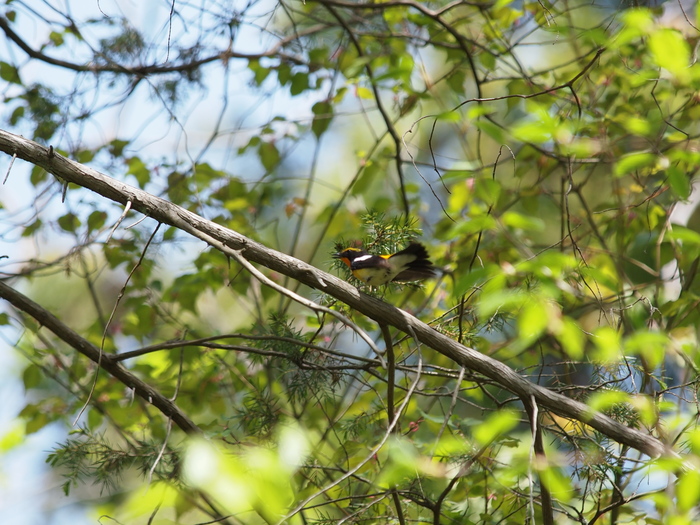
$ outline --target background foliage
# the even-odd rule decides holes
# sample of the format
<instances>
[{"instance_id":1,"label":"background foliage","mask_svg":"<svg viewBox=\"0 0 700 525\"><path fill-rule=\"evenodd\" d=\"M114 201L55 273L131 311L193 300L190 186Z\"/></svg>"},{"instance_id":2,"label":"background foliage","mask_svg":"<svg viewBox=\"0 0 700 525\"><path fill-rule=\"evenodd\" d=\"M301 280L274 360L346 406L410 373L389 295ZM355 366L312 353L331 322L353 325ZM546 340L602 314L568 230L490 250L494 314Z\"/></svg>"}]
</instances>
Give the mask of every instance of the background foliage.
<instances>
[{"instance_id":1,"label":"background foliage","mask_svg":"<svg viewBox=\"0 0 700 525\"><path fill-rule=\"evenodd\" d=\"M663 441L681 456L655 460L575 422L542 411L543 448L534 446L527 406L501 385L416 344L408 335L390 329L387 368L352 330L259 284L245 269L182 232L131 213L118 224L123 208L58 179L39 167L11 164L3 190L0 222L9 257L1 261L2 280L26 294L167 397L201 428L206 440L190 439L166 417L27 316L9 307L0 315L3 331L27 362L22 374L27 402L2 440L5 453L55 420L73 430L47 457L64 477L63 489L119 523L479 523L599 523L691 523L699 518L697 399L700 227L686 205L698 167L698 22L694 4L625 5L571 1L422 2L407 0L367 3L323 0L302 2L164 2L142 7L120 2L5 2L0 24L5 36L1 63L3 127L281 251L329 270L335 245L360 241L377 253L395 250L419 236L446 274L422 286L395 286L369 291L421 318L441 332L512 367L531 381L565 394ZM376 323L281 275L269 275L276 283L345 313L385 349L387 338Z\"/></svg>"}]
</instances>

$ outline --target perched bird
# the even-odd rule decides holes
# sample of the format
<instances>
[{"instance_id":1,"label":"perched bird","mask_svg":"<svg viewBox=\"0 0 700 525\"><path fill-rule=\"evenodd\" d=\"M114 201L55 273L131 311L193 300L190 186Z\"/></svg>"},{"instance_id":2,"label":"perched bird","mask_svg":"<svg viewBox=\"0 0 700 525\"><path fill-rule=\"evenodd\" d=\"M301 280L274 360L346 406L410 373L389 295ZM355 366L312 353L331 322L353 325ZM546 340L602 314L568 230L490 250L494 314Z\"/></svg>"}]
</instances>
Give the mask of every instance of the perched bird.
<instances>
[{"instance_id":1,"label":"perched bird","mask_svg":"<svg viewBox=\"0 0 700 525\"><path fill-rule=\"evenodd\" d=\"M379 286L391 281L405 282L421 280L435 276L435 269L424 246L418 243L412 243L404 249L391 255L373 255L363 250L356 248L347 248L333 255L333 257L339 259L349 267L353 275L358 279L372 286Z\"/></svg>"}]
</instances>

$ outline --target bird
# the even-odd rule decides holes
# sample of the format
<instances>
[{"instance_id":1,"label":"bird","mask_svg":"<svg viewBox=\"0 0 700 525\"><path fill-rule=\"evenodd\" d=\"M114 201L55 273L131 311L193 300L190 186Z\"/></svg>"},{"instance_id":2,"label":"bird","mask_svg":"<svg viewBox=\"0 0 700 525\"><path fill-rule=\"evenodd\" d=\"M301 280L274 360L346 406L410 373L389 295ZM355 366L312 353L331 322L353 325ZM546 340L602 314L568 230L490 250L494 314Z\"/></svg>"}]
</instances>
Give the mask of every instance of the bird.
<instances>
[{"instance_id":1,"label":"bird","mask_svg":"<svg viewBox=\"0 0 700 525\"><path fill-rule=\"evenodd\" d=\"M341 261L349 267L354 277L371 286L380 286L392 281L397 282L404 282L419 281L435 276L436 272L425 247L420 243L412 242L404 249L396 253L385 255L373 255L362 249L351 247L346 248L332 256Z\"/></svg>"}]
</instances>

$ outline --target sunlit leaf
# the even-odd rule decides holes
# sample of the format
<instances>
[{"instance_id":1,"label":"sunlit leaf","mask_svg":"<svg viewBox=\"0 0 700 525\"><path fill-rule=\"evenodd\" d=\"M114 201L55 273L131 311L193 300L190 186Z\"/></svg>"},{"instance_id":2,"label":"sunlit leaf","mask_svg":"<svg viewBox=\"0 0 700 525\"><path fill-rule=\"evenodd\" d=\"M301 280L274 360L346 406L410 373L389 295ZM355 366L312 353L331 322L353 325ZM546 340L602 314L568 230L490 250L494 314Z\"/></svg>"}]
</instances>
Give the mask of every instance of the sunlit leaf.
<instances>
[{"instance_id":1,"label":"sunlit leaf","mask_svg":"<svg viewBox=\"0 0 700 525\"><path fill-rule=\"evenodd\" d=\"M567 317L562 320L561 327L556 332L557 337L567 355L573 359L580 360L584 357L584 353L586 338L585 334L580 325L573 320Z\"/></svg>"},{"instance_id":2,"label":"sunlit leaf","mask_svg":"<svg viewBox=\"0 0 700 525\"><path fill-rule=\"evenodd\" d=\"M672 29L663 28L651 34L649 38L649 47L656 64L665 69L677 77L685 78L688 74L688 68L690 64L690 48L688 44L681 33Z\"/></svg>"},{"instance_id":3,"label":"sunlit leaf","mask_svg":"<svg viewBox=\"0 0 700 525\"><path fill-rule=\"evenodd\" d=\"M569 501L575 494L572 487L571 478L559 469L553 466L549 466L539 471L541 481L556 498L565 501Z\"/></svg>"},{"instance_id":4,"label":"sunlit leaf","mask_svg":"<svg viewBox=\"0 0 700 525\"><path fill-rule=\"evenodd\" d=\"M683 512L688 511L695 507L700 499L700 473L696 470L686 470L680 474L680 477L677 488L678 505L678 509Z\"/></svg>"},{"instance_id":5,"label":"sunlit leaf","mask_svg":"<svg viewBox=\"0 0 700 525\"><path fill-rule=\"evenodd\" d=\"M650 331L638 331L624 341L624 350L627 355L638 355L645 359L646 365L651 370L655 369L664 359L669 342L667 335L663 333Z\"/></svg>"},{"instance_id":6,"label":"sunlit leaf","mask_svg":"<svg viewBox=\"0 0 700 525\"><path fill-rule=\"evenodd\" d=\"M597 351L590 356L594 361L608 362L616 362L621 356L621 351L622 347L620 333L611 327L607 326L602 326L594 332L592 339Z\"/></svg>"},{"instance_id":7,"label":"sunlit leaf","mask_svg":"<svg viewBox=\"0 0 700 525\"><path fill-rule=\"evenodd\" d=\"M620 177L635 171L652 166L656 163L656 155L652 153L634 153L621 158L615 165L614 172L617 177Z\"/></svg>"},{"instance_id":8,"label":"sunlit leaf","mask_svg":"<svg viewBox=\"0 0 700 525\"><path fill-rule=\"evenodd\" d=\"M588 398L587 403L592 410L599 411L604 411L618 404L628 402L631 396L625 392L614 390L609 390L607 391L602 391L594 393Z\"/></svg>"},{"instance_id":9,"label":"sunlit leaf","mask_svg":"<svg viewBox=\"0 0 700 525\"><path fill-rule=\"evenodd\" d=\"M514 428L518 423L518 417L513 411L507 410L502 410L494 413L487 418L473 430L473 436L477 443L483 446L491 443Z\"/></svg>"},{"instance_id":10,"label":"sunlit leaf","mask_svg":"<svg viewBox=\"0 0 700 525\"><path fill-rule=\"evenodd\" d=\"M503 224L512 228L528 231L543 231L545 227L545 223L538 217L531 217L512 211L508 211L501 216L501 220Z\"/></svg>"},{"instance_id":11,"label":"sunlit leaf","mask_svg":"<svg viewBox=\"0 0 700 525\"><path fill-rule=\"evenodd\" d=\"M552 131L550 126L538 121L522 122L512 128L513 136L518 140L525 142L532 142L538 144L544 143L552 139Z\"/></svg>"},{"instance_id":12,"label":"sunlit leaf","mask_svg":"<svg viewBox=\"0 0 700 525\"><path fill-rule=\"evenodd\" d=\"M5 425L2 431L2 435L0 437L0 452L5 453L21 445L25 440L25 425L19 420L14 420L11 424Z\"/></svg>"},{"instance_id":13,"label":"sunlit leaf","mask_svg":"<svg viewBox=\"0 0 700 525\"><path fill-rule=\"evenodd\" d=\"M697 245L700 244L700 233L678 224L674 224L665 234L665 238L669 240L678 241Z\"/></svg>"},{"instance_id":14,"label":"sunlit leaf","mask_svg":"<svg viewBox=\"0 0 700 525\"><path fill-rule=\"evenodd\" d=\"M549 324L550 320L550 311L543 302L534 297L529 300L523 302L522 308L518 316L519 343L525 345L539 337L545 330Z\"/></svg>"}]
</instances>

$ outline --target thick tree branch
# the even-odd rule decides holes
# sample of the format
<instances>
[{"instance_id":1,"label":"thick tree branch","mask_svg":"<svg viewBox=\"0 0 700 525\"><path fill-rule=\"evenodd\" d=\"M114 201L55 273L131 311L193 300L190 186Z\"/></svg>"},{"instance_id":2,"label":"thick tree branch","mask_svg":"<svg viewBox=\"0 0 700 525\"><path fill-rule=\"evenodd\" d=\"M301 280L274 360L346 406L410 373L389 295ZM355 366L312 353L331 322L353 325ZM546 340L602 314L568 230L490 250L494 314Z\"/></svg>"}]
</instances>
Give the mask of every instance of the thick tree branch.
<instances>
[{"instance_id":1,"label":"thick tree branch","mask_svg":"<svg viewBox=\"0 0 700 525\"><path fill-rule=\"evenodd\" d=\"M13 30L5 17L0 16L0 28L8 38L24 51L28 56L46 63L66 69L79 72L104 72L130 74L141 77L149 75L194 71L209 63L217 61L225 61L238 58L248 60L256 60L266 57L279 58L297 64L306 64L303 58L281 52L284 46L302 36L312 34L326 27L319 24L310 28L299 34L295 34L279 40L276 44L266 51L258 53L241 53L228 49L212 55L187 62L177 63L126 66L112 61L99 64L92 62L87 64L70 62L52 57L32 48Z\"/></svg>"},{"instance_id":2,"label":"thick tree branch","mask_svg":"<svg viewBox=\"0 0 700 525\"><path fill-rule=\"evenodd\" d=\"M130 202L133 209L157 220L178 228L206 242L212 238L241 253L247 259L330 295L378 322L389 324L409 334L413 334L422 343L448 357L460 365L482 374L499 384L502 388L523 398L533 396L539 406L561 416L580 421L620 443L627 445L653 458L673 451L648 433L626 426L603 414L593 411L585 404L531 383L504 364L458 343L402 310L361 292L346 282L297 259L268 248L232 230L227 229L167 201L121 182L64 157L28 139L0 130L0 150L41 167L67 181L77 184L116 202L124 204ZM113 368L123 375L123 368Z\"/></svg>"},{"instance_id":3,"label":"thick tree branch","mask_svg":"<svg viewBox=\"0 0 700 525\"><path fill-rule=\"evenodd\" d=\"M69 328L51 313L4 282L0 280L0 296L18 309L28 314L70 346L96 363L100 362L100 367L123 383L127 387L133 389L137 395L160 410L164 415L168 417L185 432L191 434L201 433L200 429L172 402L151 386L142 381L127 370L116 360L114 355L102 352L94 345Z\"/></svg>"}]
</instances>

